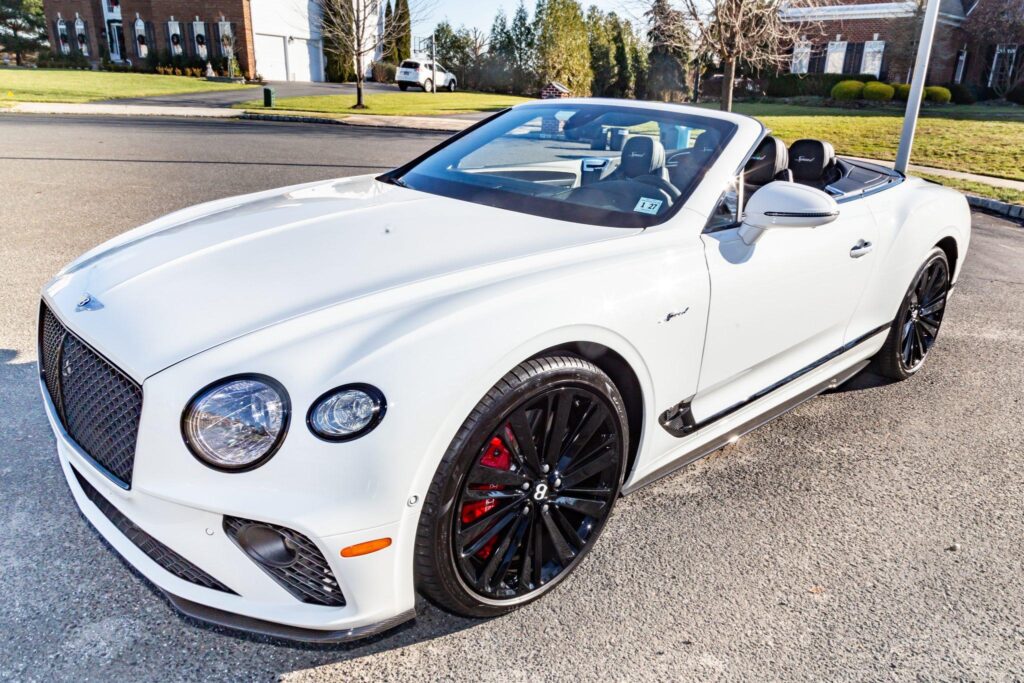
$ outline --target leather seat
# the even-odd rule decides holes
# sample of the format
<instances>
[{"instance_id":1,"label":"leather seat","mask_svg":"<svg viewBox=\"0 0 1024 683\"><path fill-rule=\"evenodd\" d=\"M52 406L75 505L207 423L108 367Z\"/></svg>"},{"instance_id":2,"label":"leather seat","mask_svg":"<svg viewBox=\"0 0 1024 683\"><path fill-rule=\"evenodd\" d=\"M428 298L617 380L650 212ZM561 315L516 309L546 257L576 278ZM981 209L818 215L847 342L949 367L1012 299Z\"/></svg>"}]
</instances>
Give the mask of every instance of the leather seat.
<instances>
[{"instance_id":1,"label":"leather seat","mask_svg":"<svg viewBox=\"0 0 1024 683\"><path fill-rule=\"evenodd\" d=\"M619 166L612 175L617 179L628 179L648 175L667 177L665 169L666 154L662 143L655 138L645 135L637 135L627 139L622 149Z\"/></svg>"},{"instance_id":2,"label":"leather seat","mask_svg":"<svg viewBox=\"0 0 1024 683\"><path fill-rule=\"evenodd\" d=\"M694 145L690 148L688 153L682 154L676 157L677 161L675 166L669 170L670 180L674 186L681 189L688 187L694 183L700 173L705 170L708 162L719 150L721 137L717 130L709 129L701 133L696 139Z\"/></svg>"},{"instance_id":3,"label":"leather seat","mask_svg":"<svg viewBox=\"0 0 1024 683\"><path fill-rule=\"evenodd\" d=\"M744 169L744 180L747 185L758 188L776 180L792 181L793 175L789 167L789 152L784 142L779 138L772 136L767 136L759 145L747 163Z\"/></svg>"},{"instance_id":4,"label":"leather seat","mask_svg":"<svg viewBox=\"0 0 1024 683\"><path fill-rule=\"evenodd\" d=\"M831 144L823 141L811 139L804 139L794 142L789 149L789 168L792 172L795 182L822 189L837 178L838 174L834 149Z\"/></svg>"}]
</instances>

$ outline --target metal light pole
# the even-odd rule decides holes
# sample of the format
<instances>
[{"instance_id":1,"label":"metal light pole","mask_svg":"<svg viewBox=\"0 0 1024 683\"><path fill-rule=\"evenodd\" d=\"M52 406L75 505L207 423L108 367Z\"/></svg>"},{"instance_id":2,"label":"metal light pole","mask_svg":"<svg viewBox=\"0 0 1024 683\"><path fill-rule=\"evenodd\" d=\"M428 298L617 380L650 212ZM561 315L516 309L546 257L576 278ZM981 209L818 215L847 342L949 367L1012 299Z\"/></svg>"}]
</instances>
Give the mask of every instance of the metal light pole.
<instances>
[{"instance_id":1,"label":"metal light pole","mask_svg":"<svg viewBox=\"0 0 1024 683\"><path fill-rule=\"evenodd\" d=\"M899 173L906 173L909 161L926 80L929 60L939 11L940 0L928 0L911 84L900 141L896 157L895 168Z\"/></svg>"},{"instance_id":2,"label":"metal light pole","mask_svg":"<svg viewBox=\"0 0 1024 683\"><path fill-rule=\"evenodd\" d=\"M431 56L432 78L432 87L431 92L436 93L438 89L436 75L437 71L436 66L436 32L431 34Z\"/></svg>"}]
</instances>

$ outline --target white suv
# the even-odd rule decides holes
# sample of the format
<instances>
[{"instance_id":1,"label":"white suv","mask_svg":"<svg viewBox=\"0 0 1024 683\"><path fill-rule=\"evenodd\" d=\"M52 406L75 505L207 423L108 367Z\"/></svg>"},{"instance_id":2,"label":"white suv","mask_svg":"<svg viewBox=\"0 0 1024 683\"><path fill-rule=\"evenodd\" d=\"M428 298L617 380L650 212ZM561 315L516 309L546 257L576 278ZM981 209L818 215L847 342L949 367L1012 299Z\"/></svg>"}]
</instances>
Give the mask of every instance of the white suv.
<instances>
[{"instance_id":1,"label":"white suv","mask_svg":"<svg viewBox=\"0 0 1024 683\"><path fill-rule=\"evenodd\" d=\"M436 86L441 89L445 89L451 92L456 90L456 77L439 64L433 63L428 60L423 61L413 59L403 61L396 72L396 81L400 89L404 91L411 86L421 88L426 92L434 91L436 78Z\"/></svg>"}]
</instances>

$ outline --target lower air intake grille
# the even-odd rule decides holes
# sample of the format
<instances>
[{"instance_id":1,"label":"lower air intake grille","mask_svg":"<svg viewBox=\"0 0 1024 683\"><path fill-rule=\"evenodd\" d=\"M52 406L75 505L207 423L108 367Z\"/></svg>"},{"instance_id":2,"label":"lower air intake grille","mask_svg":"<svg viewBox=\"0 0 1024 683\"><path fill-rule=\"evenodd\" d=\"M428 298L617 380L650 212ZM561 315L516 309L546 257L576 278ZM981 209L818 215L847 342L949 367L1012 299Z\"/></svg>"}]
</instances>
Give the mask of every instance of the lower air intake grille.
<instances>
[{"instance_id":1,"label":"lower air intake grille","mask_svg":"<svg viewBox=\"0 0 1024 683\"><path fill-rule=\"evenodd\" d=\"M305 603L335 607L345 606L346 602L335 577L322 553L309 538L300 533L282 526L233 517L225 515L223 525L226 534L262 569L297 599ZM253 552L247 539L256 528L279 536L290 558L287 562L269 562L260 557L259 551Z\"/></svg>"},{"instance_id":2,"label":"lower air intake grille","mask_svg":"<svg viewBox=\"0 0 1024 683\"><path fill-rule=\"evenodd\" d=\"M233 591L174 551L152 537L136 525L107 500L72 466L73 471L80 486L91 502L113 523L116 528L152 560L172 574L184 580L203 587L234 594Z\"/></svg>"}]
</instances>

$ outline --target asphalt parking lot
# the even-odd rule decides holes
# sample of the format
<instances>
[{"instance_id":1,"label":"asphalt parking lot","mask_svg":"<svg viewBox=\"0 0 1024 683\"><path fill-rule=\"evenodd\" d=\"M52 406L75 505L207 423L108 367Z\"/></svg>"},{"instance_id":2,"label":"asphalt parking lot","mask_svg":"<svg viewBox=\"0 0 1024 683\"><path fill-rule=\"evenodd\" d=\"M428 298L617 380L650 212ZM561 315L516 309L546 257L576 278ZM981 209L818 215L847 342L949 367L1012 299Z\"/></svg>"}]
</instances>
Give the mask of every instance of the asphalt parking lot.
<instances>
[{"instance_id":1,"label":"asphalt parking lot","mask_svg":"<svg viewBox=\"0 0 1024 683\"><path fill-rule=\"evenodd\" d=\"M79 515L63 480L38 393L34 327L39 287L65 263L94 244L163 213L207 199L321 178L367 173L399 164L441 139L423 133L260 122L49 118L3 115L0 120L0 516L0 679L24 681L193 680L622 680L1024 680L1024 246L1024 227L976 214L974 241L934 353L923 373L909 382L889 385L865 375L745 437L736 445L622 500L597 547L580 569L547 599L498 620L459 619L421 603L417 621L373 640L345 646L301 646L223 632L184 619L110 551Z\"/></svg>"}]
</instances>

